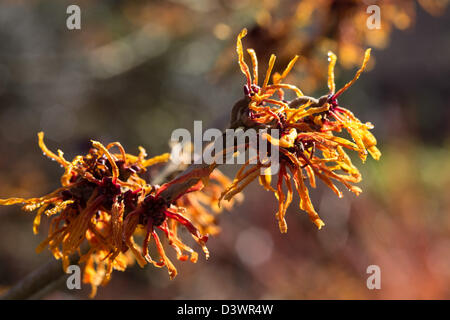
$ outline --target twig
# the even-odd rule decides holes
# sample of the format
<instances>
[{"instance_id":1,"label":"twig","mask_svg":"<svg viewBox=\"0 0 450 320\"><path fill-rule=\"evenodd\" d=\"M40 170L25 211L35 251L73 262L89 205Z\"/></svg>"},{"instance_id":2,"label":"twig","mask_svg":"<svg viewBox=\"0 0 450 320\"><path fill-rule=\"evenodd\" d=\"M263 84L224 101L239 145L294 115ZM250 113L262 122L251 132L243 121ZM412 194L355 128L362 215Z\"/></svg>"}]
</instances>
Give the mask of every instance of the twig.
<instances>
[{"instance_id":1,"label":"twig","mask_svg":"<svg viewBox=\"0 0 450 320\"><path fill-rule=\"evenodd\" d=\"M8 290L5 294L0 297L1 300L12 300L27 299L38 294L38 292L47 287L52 283L60 280L65 274L61 265L61 261L59 260L51 259L50 261L28 275L18 283ZM76 263L79 257L78 254L70 256L70 264Z\"/></svg>"}]
</instances>

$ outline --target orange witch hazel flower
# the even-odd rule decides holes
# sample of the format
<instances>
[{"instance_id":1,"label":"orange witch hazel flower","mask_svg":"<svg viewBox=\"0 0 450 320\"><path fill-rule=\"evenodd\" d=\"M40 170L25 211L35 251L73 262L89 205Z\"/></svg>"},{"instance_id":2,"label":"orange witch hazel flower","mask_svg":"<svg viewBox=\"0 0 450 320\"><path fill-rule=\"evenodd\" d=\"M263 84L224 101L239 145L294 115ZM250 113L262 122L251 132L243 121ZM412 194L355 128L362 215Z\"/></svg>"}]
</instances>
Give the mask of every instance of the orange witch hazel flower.
<instances>
[{"instance_id":1,"label":"orange witch hazel flower","mask_svg":"<svg viewBox=\"0 0 450 320\"><path fill-rule=\"evenodd\" d=\"M171 279L178 273L167 256L157 231L158 228L168 240L169 244L175 251L179 260L188 260L186 252L191 255L191 261L196 263L197 253L185 244L177 235L178 226L183 226L189 231L208 257L208 251L205 245L208 235L202 235L185 214L184 209L166 201L159 196L159 187L150 185L138 175L155 163L165 162L170 158L168 153L148 159L146 152L141 146L139 156L129 155L117 141L106 146L96 141L92 141L92 147L85 156L77 156L70 162L65 159L61 150L55 154L46 147L43 140L44 134L39 132L39 145L45 155L59 163L65 170L61 178L62 187L45 196L31 199L15 198L0 200L0 205L22 204L25 211L37 211L32 230L37 233L43 213L51 219L48 236L37 248L38 253L48 247L56 259L62 259L64 271L68 267L70 255L78 252L81 256L78 263L85 263L83 281L92 285L91 297L95 295L99 285L104 285L109 281L113 270L124 270L136 260L140 266L150 263L158 267L167 266ZM154 239L160 260L154 260L150 255L148 248L150 239ZM135 241L135 237L143 236L142 248ZM119 153L112 153L111 148L117 148ZM85 241L89 245L84 249ZM193 189L186 192L197 191Z\"/></svg>"},{"instance_id":2,"label":"orange witch hazel flower","mask_svg":"<svg viewBox=\"0 0 450 320\"><path fill-rule=\"evenodd\" d=\"M313 207L305 180L308 180L311 187L316 188L316 177L320 179L340 197L343 195L331 180L337 180L358 196L362 189L352 184L361 182L361 174L351 161L344 149L356 151L364 163L369 152L376 161L382 156L376 145L376 138L368 131L374 127L371 123L362 123L348 110L340 106L337 99L344 92L357 80L367 65L370 55L370 49L366 50L363 63L353 79L335 93L334 72L336 57L333 53L329 52L328 85L330 92L318 99L306 96L295 86L283 82L299 56L294 57L282 74L275 73L272 78L272 84L268 84L275 62L275 55L271 56L266 74L261 87L258 83L258 64L255 52L251 49L247 50L252 62L252 72L245 61L241 39L246 35L246 28L237 37L237 51L239 65L246 78L244 89L245 97L244 102L236 105L239 110L234 110L231 122L233 127L278 129L280 134L278 139L266 133L260 133L268 142L278 147L280 154L280 167L275 189L271 184L270 163L264 163L259 158L257 163L249 168L248 162L239 170L233 182L222 194L221 198L228 200L241 191L251 182L258 178L261 185L274 193L280 205L276 215L281 233L288 232L285 217L286 211L293 199L292 180L300 198L300 209L306 211L314 224L320 229L324 224ZM284 98L284 90L291 90L296 94L297 98L288 103ZM334 135L343 129L349 133L353 141ZM287 195L283 189L283 183L287 191Z\"/></svg>"}]
</instances>

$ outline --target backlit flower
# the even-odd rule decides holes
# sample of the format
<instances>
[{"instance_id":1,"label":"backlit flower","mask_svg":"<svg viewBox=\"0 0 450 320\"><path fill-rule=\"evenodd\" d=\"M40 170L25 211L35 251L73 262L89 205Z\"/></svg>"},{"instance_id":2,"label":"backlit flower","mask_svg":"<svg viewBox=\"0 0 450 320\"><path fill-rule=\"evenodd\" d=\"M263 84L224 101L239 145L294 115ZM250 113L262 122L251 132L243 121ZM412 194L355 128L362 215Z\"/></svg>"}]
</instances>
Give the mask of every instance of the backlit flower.
<instances>
[{"instance_id":1,"label":"backlit flower","mask_svg":"<svg viewBox=\"0 0 450 320\"><path fill-rule=\"evenodd\" d=\"M37 247L38 253L48 247L56 259L62 259L64 271L68 266L70 256L75 253L81 253L79 263L85 263L83 281L92 285L91 296L95 295L98 286L107 284L113 270L124 270L136 260L141 266L150 263L158 267L166 266L172 279L177 272L174 266L167 256L156 229L161 230L163 236L167 237L170 246L176 251L178 259L187 260L186 252L190 254L192 263L197 261L197 253L185 244L178 236L177 231L180 225L186 228L201 246L207 257L209 254L205 244L208 235L202 235L186 215L186 209L167 202L159 196L159 187L150 185L138 175L154 164L167 161L169 153L148 159L146 152L141 146L139 156L129 155L117 141L106 146L96 141L92 141L92 147L85 156L77 156L70 162L66 160L59 149L56 155L45 146L43 139L44 135L41 131L39 135L39 145L45 155L59 163L64 169L60 188L43 197L30 199L12 198L0 201L0 205L22 204L25 211L37 211L32 230L37 233L43 214L51 219L47 238ZM155 260L151 257L148 248L150 239L154 239L159 259ZM135 243L135 237L143 236L142 247ZM117 148L119 153L112 153L111 148ZM202 212L195 215L200 221ZM204 223L204 229L208 230L208 223ZM89 243L86 249L82 246L85 242Z\"/></svg>"},{"instance_id":2,"label":"backlit flower","mask_svg":"<svg viewBox=\"0 0 450 320\"><path fill-rule=\"evenodd\" d=\"M382 155L376 147L376 140L369 130L374 126L369 123L363 124L348 110L339 105L337 98L355 82L365 68L370 56L370 48L366 52L362 66L357 72L354 78L341 89L335 92L334 71L336 56L330 52L329 57L328 85L330 92L318 99L307 97L295 86L283 82L298 58L294 57L282 74L275 73L272 78L272 84L268 83L275 61L275 55L271 56L268 68L262 86L258 85L258 71L256 53L251 49L247 49L252 61L252 73L244 60L244 54L241 40L246 34L245 28L239 35L237 41L238 63L246 78L244 89L246 97L245 103L239 105L240 110L236 111L232 123L235 127L279 129L279 140L264 132L262 137L280 149L280 165L275 188L271 184L272 176L269 168L270 164L258 158L258 163L254 165L245 164L238 172L233 182L222 194L221 198L228 200L240 192L251 182L258 178L261 185L274 193L280 205L276 215L281 233L288 232L285 217L286 211L293 199L294 187L300 198L299 209L306 211L314 224L320 229L324 224L312 204L306 183L307 179L311 187L316 188L316 177L320 179L341 198L342 194L332 180L338 181L346 186L349 190L358 195L362 190L352 184L360 182L361 176L358 170L352 163L344 149L357 151L360 158L365 162L368 151L376 161ZM297 97L289 103L283 99L285 89L294 91ZM344 129L349 133L353 141L334 135Z\"/></svg>"}]
</instances>

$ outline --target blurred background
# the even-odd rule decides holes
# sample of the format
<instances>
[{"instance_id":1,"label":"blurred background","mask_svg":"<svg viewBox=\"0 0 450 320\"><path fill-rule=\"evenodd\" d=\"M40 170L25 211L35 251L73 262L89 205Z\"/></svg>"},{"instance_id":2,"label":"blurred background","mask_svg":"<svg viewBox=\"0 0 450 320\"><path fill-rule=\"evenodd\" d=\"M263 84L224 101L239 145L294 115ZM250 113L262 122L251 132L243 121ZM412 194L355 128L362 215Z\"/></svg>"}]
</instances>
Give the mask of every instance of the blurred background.
<instances>
[{"instance_id":1,"label":"blurred background","mask_svg":"<svg viewBox=\"0 0 450 320\"><path fill-rule=\"evenodd\" d=\"M361 62L365 48L373 47L369 69L352 88L340 98L341 104L354 112L363 122L371 121L383 156L379 162L369 159L364 166L356 156L353 160L363 174L362 193L358 198L347 192L342 200L322 185L311 191L313 202L326 225L320 232L297 207L295 198L287 214L288 234L280 234L274 215L277 203L274 197L255 183L245 190L245 201L219 216L222 233L207 242L212 256L207 262L201 255L198 264L175 261L180 275L169 281L166 269L130 267L124 272L114 272L109 286L99 288L98 299L450 299L450 85L450 14L447 0L399 0L395 1L319 0L288 1L278 0L67 1L63 0L2 1L0 8L0 198L41 196L58 187L62 168L44 157L38 147L36 132L44 130L49 148L63 150L67 158L87 152L90 138L104 142L121 141L129 153L136 153L140 144L152 155L168 152L171 132L177 128L193 129L193 120L202 120L204 127L226 128L231 107L242 95L243 77L238 67L235 51L236 36L243 27L250 29L243 46L256 49L262 73L271 53L277 54L276 70L281 71L296 53L301 56L288 80L309 95L318 96L326 93L327 50L333 50L338 56L336 79L338 88L351 78ZM45 224L37 237L32 232L33 214L22 212L19 206L0 207L0 291L8 288L51 257L49 251L36 255L35 246L46 237ZM87 284L81 290L70 291L62 287L43 297L50 299L87 299L90 289ZM381 7L381 29L369 30L366 25L367 5L376 4ZM81 7L81 30L68 30L66 9L72 3ZM381 290L368 290L366 267L377 264L381 269ZM237 166L227 166L222 169L231 178Z\"/></svg>"}]
</instances>

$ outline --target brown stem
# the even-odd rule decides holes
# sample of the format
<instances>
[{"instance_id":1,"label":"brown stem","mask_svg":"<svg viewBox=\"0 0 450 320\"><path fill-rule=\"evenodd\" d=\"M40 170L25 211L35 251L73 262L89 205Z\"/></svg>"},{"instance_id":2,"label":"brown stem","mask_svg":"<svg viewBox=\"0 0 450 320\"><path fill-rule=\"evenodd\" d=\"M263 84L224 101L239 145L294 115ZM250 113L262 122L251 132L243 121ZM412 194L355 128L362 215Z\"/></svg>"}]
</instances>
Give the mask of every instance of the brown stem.
<instances>
[{"instance_id":1,"label":"brown stem","mask_svg":"<svg viewBox=\"0 0 450 320\"><path fill-rule=\"evenodd\" d=\"M40 291L49 287L49 285L57 281L59 282L64 276L65 274L61 266L61 261L51 259L50 261L28 275L18 283L9 289L5 294L0 297L1 300L18 300L29 299L29 298L37 295ZM70 256L70 264L73 264L77 262L79 257L78 254Z\"/></svg>"}]
</instances>

